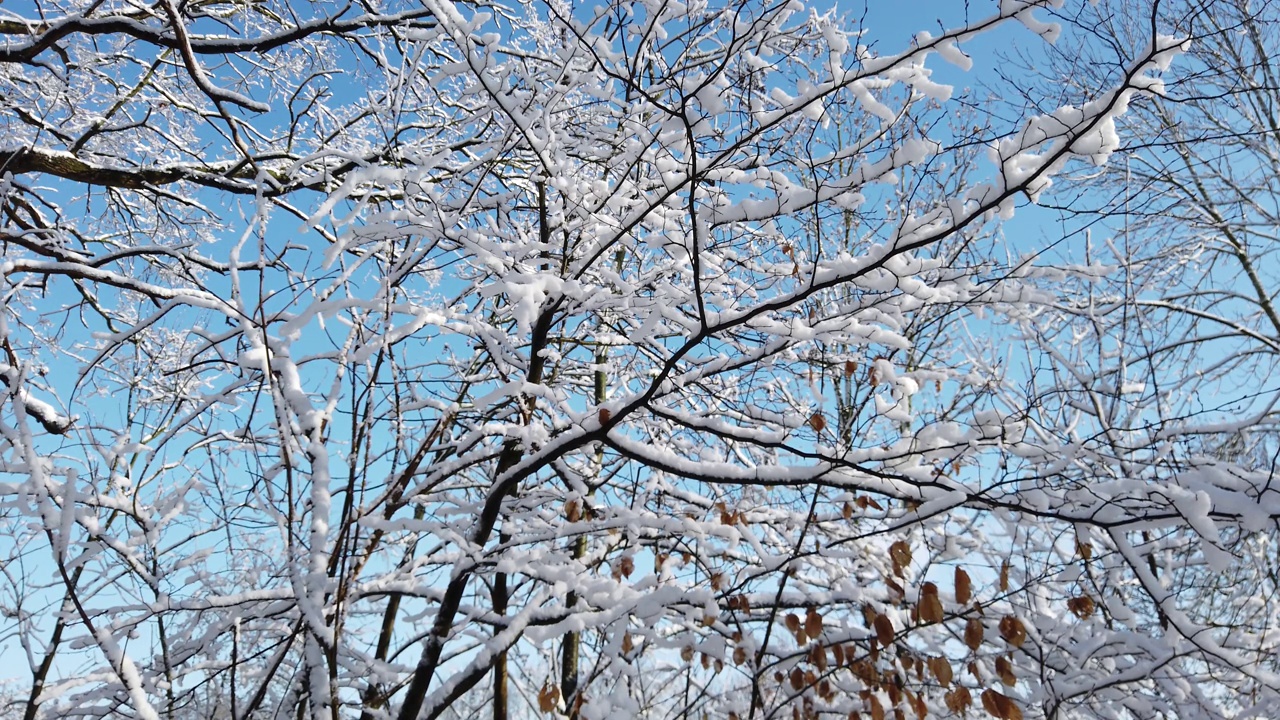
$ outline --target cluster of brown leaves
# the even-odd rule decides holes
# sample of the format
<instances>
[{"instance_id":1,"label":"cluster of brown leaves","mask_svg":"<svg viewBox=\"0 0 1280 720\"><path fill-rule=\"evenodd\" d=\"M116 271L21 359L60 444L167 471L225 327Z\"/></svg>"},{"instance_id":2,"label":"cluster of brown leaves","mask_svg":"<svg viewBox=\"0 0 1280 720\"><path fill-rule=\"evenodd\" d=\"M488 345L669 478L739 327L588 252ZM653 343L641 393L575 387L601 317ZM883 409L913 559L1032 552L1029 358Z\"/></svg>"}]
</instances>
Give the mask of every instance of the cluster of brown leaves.
<instances>
[{"instance_id":1,"label":"cluster of brown leaves","mask_svg":"<svg viewBox=\"0 0 1280 720\"><path fill-rule=\"evenodd\" d=\"M968 571L956 566L953 579L954 611L949 617L938 584L926 581L920 584L917 602L907 608L905 627L896 627L891 615L866 604L863 608L864 622L872 632L868 642L824 642L824 618L816 607L783 615L782 622L804 654L792 669L775 671L772 678L778 685L800 695L792 709L795 718L819 717L815 704L836 702L840 694L856 691L864 709L849 713L851 719L906 720L909 713L922 720L928 716L927 694L931 688L945 690L942 699L948 712L964 716L978 701L987 713L998 720L1020 720L1024 715L1014 699L995 688L982 688L991 679L1008 689L1017 685L1013 653L1028 641L1028 631L1022 620L1012 614L985 621L983 604L975 600L976 590ZM973 655L966 663L971 686L961 685L953 659L942 656L918 656L903 641L914 628L964 619L961 638ZM907 541L897 541L888 550L893 575L884 578L902 599L907 595L898 582L906 583L913 552ZM1006 645L993 659L994 673L977 654L986 641L989 623ZM722 670L723 662L686 644L681 651L682 660L690 664L698 657L704 669ZM753 661L741 630L732 634L732 662L740 667ZM1095 612L1095 602L1085 594L1068 599L1067 606L1078 618L1087 618ZM746 594L726 597L727 610L751 614L752 606ZM715 507L723 524L743 522L742 515L720 502ZM550 684L539 695L539 707L555 707L560 695ZM1008 592L1010 568L1008 561L999 569L998 592ZM626 576L632 570L630 558L619 558L614 572ZM838 671L847 670L855 680L853 688L840 686ZM710 581L717 590L725 589L725 579L714 573ZM859 497L856 503L862 509L876 504L871 499ZM630 654L633 644L629 635L623 639L623 651ZM852 507L846 502L846 515L852 515ZM896 652L883 652L896 645Z\"/></svg>"}]
</instances>

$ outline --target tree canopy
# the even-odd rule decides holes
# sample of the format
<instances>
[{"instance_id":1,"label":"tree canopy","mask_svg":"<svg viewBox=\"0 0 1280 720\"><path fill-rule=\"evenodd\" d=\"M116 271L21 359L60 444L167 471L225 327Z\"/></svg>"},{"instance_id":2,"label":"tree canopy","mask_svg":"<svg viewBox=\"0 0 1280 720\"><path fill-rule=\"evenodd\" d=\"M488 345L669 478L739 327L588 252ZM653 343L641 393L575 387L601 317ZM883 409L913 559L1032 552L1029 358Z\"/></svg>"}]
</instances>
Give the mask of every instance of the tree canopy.
<instances>
[{"instance_id":1,"label":"tree canopy","mask_svg":"<svg viewBox=\"0 0 1280 720\"><path fill-rule=\"evenodd\" d=\"M788 0L544 0L289 2L60 0L0 8L0 642L3 718L735 718L1264 718L1280 716L1277 442L1280 266L1276 266L1280 15L1268 3L1136 0L971 2L909 36L885 34L852 9Z\"/></svg>"}]
</instances>

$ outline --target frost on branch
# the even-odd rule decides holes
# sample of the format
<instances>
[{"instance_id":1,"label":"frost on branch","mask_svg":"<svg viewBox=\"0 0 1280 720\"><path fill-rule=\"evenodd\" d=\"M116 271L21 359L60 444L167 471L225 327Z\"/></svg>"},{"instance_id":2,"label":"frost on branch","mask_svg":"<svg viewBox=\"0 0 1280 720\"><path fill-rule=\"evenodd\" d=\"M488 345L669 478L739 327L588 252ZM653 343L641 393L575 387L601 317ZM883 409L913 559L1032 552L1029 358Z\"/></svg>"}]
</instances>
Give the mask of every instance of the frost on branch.
<instances>
[{"instance_id":1,"label":"frost on branch","mask_svg":"<svg viewBox=\"0 0 1280 720\"><path fill-rule=\"evenodd\" d=\"M976 35L1009 30L1030 54L1078 35L1061 3L1006 0L899 39L803 3L424 3L363 8L280 3L57 6L41 16L0 18L5 147L0 152L7 399L0 421L4 634L24 648L31 684L15 704L26 717L448 717L550 714L571 718L952 716L981 708L994 717L1095 717L1113 706L1187 717L1250 683L1251 703L1276 707L1265 636L1216 633L1185 606L1196 585L1153 574L1146 558L1173 551L1224 573L1280 509L1262 471L1195 454L1170 474L1125 474L1128 435L1080 437L1070 411L1098 398L1147 398L1158 377L1086 377L1088 365L1034 332L1083 332L1055 312L1088 312L1113 267L1091 257L1065 268L1041 268L995 226L1085 161L1094 172L1121 149L1127 113L1169 93L1186 42L1157 35L1114 63L1123 77L1087 85L1070 104L1046 92L1047 111L988 112L952 74L996 83ZM1131 457L1160 457L1178 429L1147 434ZM1018 343L991 353L985 337Z\"/></svg>"}]
</instances>

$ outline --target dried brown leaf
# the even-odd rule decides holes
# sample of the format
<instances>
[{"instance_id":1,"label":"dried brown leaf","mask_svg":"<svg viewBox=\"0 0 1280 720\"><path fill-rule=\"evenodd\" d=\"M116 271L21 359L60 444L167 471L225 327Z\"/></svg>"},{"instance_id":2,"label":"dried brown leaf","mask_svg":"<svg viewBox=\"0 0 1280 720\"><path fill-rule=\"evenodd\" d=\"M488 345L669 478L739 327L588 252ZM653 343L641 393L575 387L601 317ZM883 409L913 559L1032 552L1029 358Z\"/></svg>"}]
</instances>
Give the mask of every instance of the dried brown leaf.
<instances>
[{"instance_id":1,"label":"dried brown leaf","mask_svg":"<svg viewBox=\"0 0 1280 720\"><path fill-rule=\"evenodd\" d=\"M964 631L964 642L970 649L976 651L982 643L985 629L983 623L977 617L972 617L967 620Z\"/></svg>"},{"instance_id":2,"label":"dried brown leaf","mask_svg":"<svg viewBox=\"0 0 1280 720\"><path fill-rule=\"evenodd\" d=\"M541 712L548 713L552 713L555 711L560 699L560 692L558 687L549 681L548 681L538 693L538 705Z\"/></svg>"},{"instance_id":3,"label":"dried brown leaf","mask_svg":"<svg viewBox=\"0 0 1280 720\"><path fill-rule=\"evenodd\" d=\"M809 650L807 658L809 662L813 665L821 672L825 672L828 666L826 648L819 643L815 643Z\"/></svg>"},{"instance_id":4,"label":"dried brown leaf","mask_svg":"<svg viewBox=\"0 0 1280 720\"><path fill-rule=\"evenodd\" d=\"M895 633L894 627L892 622L885 614L878 614L874 621L874 627L877 639L881 646L888 646L893 640Z\"/></svg>"},{"instance_id":5,"label":"dried brown leaf","mask_svg":"<svg viewBox=\"0 0 1280 720\"><path fill-rule=\"evenodd\" d=\"M800 617L793 613L788 613L784 619L785 626L793 635L799 632L801 625Z\"/></svg>"},{"instance_id":6,"label":"dried brown leaf","mask_svg":"<svg viewBox=\"0 0 1280 720\"><path fill-rule=\"evenodd\" d=\"M1007 657L1001 656L996 659L995 666L996 673L999 677L1004 685L1012 687L1016 684L1017 680L1016 676L1013 672L1012 663Z\"/></svg>"},{"instance_id":7,"label":"dried brown leaf","mask_svg":"<svg viewBox=\"0 0 1280 720\"><path fill-rule=\"evenodd\" d=\"M821 635L823 627L823 621L821 615L817 613L815 609L811 608L807 611L804 623L804 629L806 634L811 638L816 638Z\"/></svg>"},{"instance_id":8,"label":"dried brown leaf","mask_svg":"<svg viewBox=\"0 0 1280 720\"><path fill-rule=\"evenodd\" d=\"M885 711L877 697L873 695L869 698L870 710L872 720L884 720L885 716Z\"/></svg>"},{"instance_id":9,"label":"dried brown leaf","mask_svg":"<svg viewBox=\"0 0 1280 720\"><path fill-rule=\"evenodd\" d=\"M999 629L1002 637L1011 645L1020 648L1026 640L1026 631L1022 621L1013 616L1006 616L999 622Z\"/></svg>"},{"instance_id":10,"label":"dried brown leaf","mask_svg":"<svg viewBox=\"0 0 1280 720\"><path fill-rule=\"evenodd\" d=\"M948 692L944 696L944 701L946 706L951 713L961 714L965 713L972 704L972 697L970 692L967 688L960 686Z\"/></svg>"},{"instance_id":11,"label":"dried brown leaf","mask_svg":"<svg viewBox=\"0 0 1280 720\"><path fill-rule=\"evenodd\" d=\"M1095 611L1096 607L1095 603L1091 597L1087 595L1082 595L1068 600L1067 604L1070 611L1078 617L1082 619L1088 619Z\"/></svg>"},{"instance_id":12,"label":"dried brown leaf","mask_svg":"<svg viewBox=\"0 0 1280 720\"><path fill-rule=\"evenodd\" d=\"M971 580L967 572L962 567L957 567L955 571L954 586L956 602L961 605L967 605L972 596L972 589Z\"/></svg>"},{"instance_id":13,"label":"dried brown leaf","mask_svg":"<svg viewBox=\"0 0 1280 720\"><path fill-rule=\"evenodd\" d=\"M928 662L929 668L934 677L945 687L949 687L953 678L953 669L949 660L944 657L931 657Z\"/></svg>"},{"instance_id":14,"label":"dried brown leaf","mask_svg":"<svg viewBox=\"0 0 1280 720\"><path fill-rule=\"evenodd\" d=\"M912 553L909 545L904 541L898 540L890 546L890 555L894 568L895 574L902 576L902 570L910 564L912 557Z\"/></svg>"},{"instance_id":15,"label":"dried brown leaf","mask_svg":"<svg viewBox=\"0 0 1280 720\"><path fill-rule=\"evenodd\" d=\"M991 715L1002 720L1022 720L1022 712L1012 699L994 690L988 689L983 692L981 697L984 708Z\"/></svg>"},{"instance_id":16,"label":"dried brown leaf","mask_svg":"<svg viewBox=\"0 0 1280 720\"><path fill-rule=\"evenodd\" d=\"M941 602L936 584L927 581L922 587L920 600L918 605L920 622L927 624L942 622L944 617L944 610Z\"/></svg>"}]
</instances>

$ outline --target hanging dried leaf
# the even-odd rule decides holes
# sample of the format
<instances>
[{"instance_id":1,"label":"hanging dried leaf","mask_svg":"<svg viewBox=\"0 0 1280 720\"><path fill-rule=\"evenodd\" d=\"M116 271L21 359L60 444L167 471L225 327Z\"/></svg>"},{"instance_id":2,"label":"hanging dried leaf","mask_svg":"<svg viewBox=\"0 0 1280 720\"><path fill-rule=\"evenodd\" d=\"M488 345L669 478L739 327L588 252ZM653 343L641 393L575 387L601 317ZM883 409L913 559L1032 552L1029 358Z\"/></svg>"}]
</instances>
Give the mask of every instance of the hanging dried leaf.
<instances>
[{"instance_id":1,"label":"hanging dried leaf","mask_svg":"<svg viewBox=\"0 0 1280 720\"><path fill-rule=\"evenodd\" d=\"M747 653L745 647L739 646L734 648L732 655L733 663L738 666L743 665L747 660Z\"/></svg>"},{"instance_id":2,"label":"hanging dried leaf","mask_svg":"<svg viewBox=\"0 0 1280 720\"><path fill-rule=\"evenodd\" d=\"M819 411L811 415L808 421L809 426L816 432L820 433L826 428L826 421L823 415Z\"/></svg>"},{"instance_id":3,"label":"hanging dried leaf","mask_svg":"<svg viewBox=\"0 0 1280 720\"><path fill-rule=\"evenodd\" d=\"M909 545L904 541L899 540L894 543L890 547L890 556L895 574L899 576L903 576L903 569L910 565L912 557L912 553Z\"/></svg>"},{"instance_id":4,"label":"hanging dried leaf","mask_svg":"<svg viewBox=\"0 0 1280 720\"><path fill-rule=\"evenodd\" d=\"M1085 620L1095 612L1096 607L1095 603L1091 597L1087 595L1082 595L1068 600L1067 604L1070 611L1078 617Z\"/></svg>"},{"instance_id":5,"label":"hanging dried leaf","mask_svg":"<svg viewBox=\"0 0 1280 720\"><path fill-rule=\"evenodd\" d=\"M953 678L953 669L948 659L943 657L932 657L927 661L930 671L943 687L949 687Z\"/></svg>"},{"instance_id":6,"label":"hanging dried leaf","mask_svg":"<svg viewBox=\"0 0 1280 720\"><path fill-rule=\"evenodd\" d=\"M845 653L843 645L836 644L831 647L834 663L838 667L845 665Z\"/></svg>"},{"instance_id":7,"label":"hanging dried leaf","mask_svg":"<svg viewBox=\"0 0 1280 720\"><path fill-rule=\"evenodd\" d=\"M964 642L971 650L976 651L982 643L984 635L984 625L977 617L972 617L967 620L964 631Z\"/></svg>"},{"instance_id":8,"label":"hanging dried leaf","mask_svg":"<svg viewBox=\"0 0 1280 720\"><path fill-rule=\"evenodd\" d=\"M579 500L574 499L565 503L564 515L569 522L577 522L581 516L581 504Z\"/></svg>"},{"instance_id":9,"label":"hanging dried leaf","mask_svg":"<svg viewBox=\"0 0 1280 720\"><path fill-rule=\"evenodd\" d=\"M939 597L937 585L931 582L927 582L922 585L921 596L918 606L920 621L926 624L942 622L944 618L944 609Z\"/></svg>"},{"instance_id":10,"label":"hanging dried leaf","mask_svg":"<svg viewBox=\"0 0 1280 720\"><path fill-rule=\"evenodd\" d=\"M905 589L899 584L891 578L886 578L885 581L887 587L894 593L893 600L896 602L900 602L905 596Z\"/></svg>"},{"instance_id":11,"label":"hanging dried leaf","mask_svg":"<svg viewBox=\"0 0 1280 720\"><path fill-rule=\"evenodd\" d=\"M560 697L560 692L558 687L549 681L539 691L537 698L540 711L546 713L552 713L556 710Z\"/></svg>"},{"instance_id":12,"label":"hanging dried leaf","mask_svg":"<svg viewBox=\"0 0 1280 720\"><path fill-rule=\"evenodd\" d=\"M992 690L985 690L980 697L984 708L990 715L999 718L1004 718L996 697L999 694Z\"/></svg>"},{"instance_id":13,"label":"hanging dried leaf","mask_svg":"<svg viewBox=\"0 0 1280 720\"><path fill-rule=\"evenodd\" d=\"M891 706L896 706L901 702L902 694L902 689L900 685L901 678L895 674L892 678L894 681L884 686L884 688L889 696Z\"/></svg>"},{"instance_id":14,"label":"hanging dried leaf","mask_svg":"<svg viewBox=\"0 0 1280 720\"><path fill-rule=\"evenodd\" d=\"M681 650L681 659L685 662L689 662L692 660L694 653L694 649L692 645L685 645Z\"/></svg>"},{"instance_id":15,"label":"hanging dried leaf","mask_svg":"<svg viewBox=\"0 0 1280 720\"><path fill-rule=\"evenodd\" d=\"M852 504L845 502L842 508L842 517L846 520L850 520L853 516L854 512L854 508Z\"/></svg>"},{"instance_id":16,"label":"hanging dried leaf","mask_svg":"<svg viewBox=\"0 0 1280 720\"><path fill-rule=\"evenodd\" d=\"M1001 656L996 659L995 666L996 673L999 677L1004 685L1012 687L1016 685L1017 679L1013 672L1011 661L1006 656Z\"/></svg>"},{"instance_id":17,"label":"hanging dried leaf","mask_svg":"<svg viewBox=\"0 0 1280 720\"><path fill-rule=\"evenodd\" d=\"M1010 645L1020 648L1026 640L1026 632L1023 623L1017 618L1013 616L1006 616L1000 620L999 628L1001 635Z\"/></svg>"},{"instance_id":18,"label":"hanging dried leaf","mask_svg":"<svg viewBox=\"0 0 1280 720\"><path fill-rule=\"evenodd\" d=\"M928 708L927 704L922 696L914 694L910 696L909 701L918 720L924 720L928 714Z\"/></svg>"},{"instance_id":19,"label":"hanging dried leaf","mask_svg":"<svg viewBox=\"0 0 1280 720\"><path fill-rule=\"evenodd\" d=\"M1023 716L1020 709L1012 699L994 690L989 689L984 691L981 697L984 708L989 714L1002 720L1022 720Z\"/></svg>"},{"instance_id":20,"label":"hanging dried leaf","mask_svg":"<svg viewBox=\"0 0 1280 720\"><path fill-rule=\"evenodd\" d=\"M948 692L944 695L944 702L950 712L963 715L972 704L972 697L970 692L967 688L960 686Z\"/></svg>"},{"instance_id":21,"label":"hanging dried leaf","mask_svg":"<svg viewBox=\"0 0 1280 720\"><path fill-rule=\"evenodd\" d=\"M885 711L877 697L873 694L869 700L870 707L869 711L873 720L884 720L885 716Z\"/></svg>"},{"instance_id":22,"label":"hanging dried leaf","mask_svg":"<svg viewBox=\"0 0 1280 720\"><path fill-rule=\"evenodd\" d=\"M800 668L796 667L791 670L789 677L789 682L792 689L796 691L803 689L804 685L804 673Z\"/></svg>"},{"instance_id":23,"label":"hanging dried leaf","mask_svg":"<svg viewBox=\"0 0 1280 720\"><path fill-rule=\"evenodd\" d=\"M847 378L851 377L855 374L857 369L857 365L854 361L850 360L846 360L844 363L844 376Z\"/></svg>"},{"instance_id":24,"label":"hanging dried leaf","mask_svg":"<svg viewBox=\"0 0 1280 720\"><path fill-rule=\"evenodd\" d=\"M1093 551L1091 542L1081 542L1077 541L1077 551L1081 558L1088 562L1092 557Z\"/></svg>"},{"instance_id":25,"label":"hanging dried leaf","mask_svg":"<svg viewBox=\"0 0 1280 720\"><path fill-rule=\"evenodd\" d=\"M814 608L809 608L806 614L804 625L805 633L812 638L816 638L821 635L823 627L823 621L821 615L818 614Z\"/></svg>"},{"instance_id":26,"label":"hanging dried leaf","mask_svg":"<svg viewBox=\"0 0 1280 720\"><path fill-rule=\"evenodd\" d=\"M623 636L621 645L623 653L626 654L630 653L634 647L633 639L630 633L626 632Z\"/></svg>"},{"instance_id":27,"label":"hanging dried leaf","mask_svg":"<svg viewBox=\"0 0 1280 720\"><path fill-rule=\"evenodd\" d=\"M999 578L999 588L1000 592L1007 592L1009 587L1009 578L1010 566L1007 560L1002 563Z\"/></svg>"},{"instance_id":28,"label":"hanging dried leaf","mask_svg":"<svg viewBox=\"0 0 1280 720\"><path fill-rule=\"evenodd\" d=\"M967 572L962 567L957 567L955 571L954 586L956 603L963 605L968 604L971 598L972 594L971 580Z\"/></svg>"},{"instance_id":29,"label":"hanging dried leaf","mask_svg":"<svg viewBox=\"0 0 1280 720\"><path fill-rule=\"evenodd\" d=\"M815 643L809 652L808 657L809 662L815 666L819 672L825 672L828 667L827 655L825 647L819 643Z\"/></svg>"},{"instance_id":30,"label":"hanging dried leaf","mask_svg":"<svg viewBox=\"0 0 1280 720\"><path fill-rule=\"evenodd\" d=\"M876 610L869 604L864 604L861 608L864 626L864 627L871 628L877 616Z\"/></svg>"},{"instance_id":31,"label":"hanging dried leaf","mask_svg":"<svg viewBox=\"0 0 1280 720\"><path fill-rule=\"evenodd\" d=\"M794 635L800 631L801 623L800 619L795 613L788 613L784 619L784 623L787 629Z\"/></svg>"},{"instance_id":32,"label":"hanging dried leaf","mask_svg":"<svg viewBox=\"0 0 1280 720\"><path fill-rule=\"evenodd\" d=\"M874 621L874 627L877 639L881 646L888 646L893 640L895 632L892 622L885 614L878 614Z\"/></svg>"},{"instance_id":33,"label":"hanging dried leaf","mask_svg":"<svg viewBox=\"0 0 1280 720\"><path fill-rule=\"evenodd\" d=\"M607 424L611 418L611 414L608 408L600 408L598 411L598 419L600 424L603 425Z\"/></svg>"}]
</instances>

